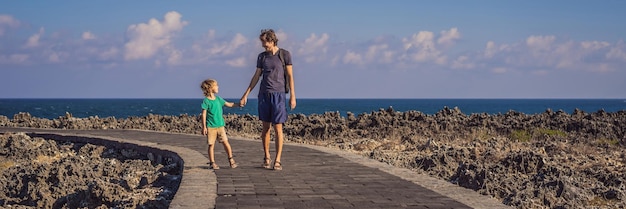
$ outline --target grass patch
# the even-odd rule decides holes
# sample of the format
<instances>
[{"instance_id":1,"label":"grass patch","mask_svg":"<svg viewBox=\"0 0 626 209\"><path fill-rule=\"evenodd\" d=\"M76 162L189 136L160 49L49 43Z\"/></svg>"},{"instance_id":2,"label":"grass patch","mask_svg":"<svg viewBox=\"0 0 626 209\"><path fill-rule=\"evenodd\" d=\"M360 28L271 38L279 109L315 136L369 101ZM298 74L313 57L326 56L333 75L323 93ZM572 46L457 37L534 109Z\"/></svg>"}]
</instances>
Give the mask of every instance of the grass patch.
<instances>
[{"instance_id":1,"label":"grass patch","mask_svg":"<svg viewBox=\"0 0 626 209\"><path fill-rule=\"evenodd\" d=\"M596 196L588 202L588 206L604 207L608 207L615 206L617 202L617 200L610 200L600 197Z\"/></svg>"},{"instance_id":2,"label":"grass patch","mask_svg":"<svg viewBox=\"0 0 626 209\"><path fill-rule=\"evenodd\" d=\"M605 145L610 147L611 146L615 146L619 145L620 141L616 139L612 139L600 138L602 139L598 139L598 144L601 145Z\"/></svg>"},{"instance_id":3,"label":"grass patch","mask_svg":"<svg viewBox=\"0 0 626 209\"><path fill-rule=\"evenodd\" d=\"M528 131L524 130L513 130L510 136L511 140L512 139L519 142L529 142L532 137L530 133Z\"/></svg>"},{"instance_id":4,"label":"grass patch","mask_svg":"<svg viewBox=\"0 0 626 209\"><path fill-rule=\"evenodd\" d=\"M550 129L540 128L541 129L537 129L536 132L541 135L554 136L558 136L563 137L567 136L567 133L564 132L559 130L554 130Z\"/></svg>"},{"instance_id":5,"label":"grass patch","mask_svg":"<svg viewBox=\"0 0 626 209\"><path fill-rule=\"evenodd\" d=\"M478 129L480 130L472 130L472 131L471 135L470 135L472 139L476 139L482 141L486 141L496 136L491 135L488 130Z\"/></svg>"}]
</instances>

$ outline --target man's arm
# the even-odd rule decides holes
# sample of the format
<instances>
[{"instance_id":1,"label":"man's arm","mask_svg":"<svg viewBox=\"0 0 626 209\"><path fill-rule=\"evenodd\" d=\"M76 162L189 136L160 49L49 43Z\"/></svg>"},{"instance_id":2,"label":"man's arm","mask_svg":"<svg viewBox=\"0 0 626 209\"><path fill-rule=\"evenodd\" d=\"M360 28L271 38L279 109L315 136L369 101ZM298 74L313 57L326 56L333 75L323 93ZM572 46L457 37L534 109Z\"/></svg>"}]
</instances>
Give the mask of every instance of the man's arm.
<instances>
[{"instance_id":1,"label":"man's arm","mask_svg":"<svg viewBox=\"0 0 626 209\"><path fill-rule=\"evenodd\" d=\"M286 70L288 81L287 80L290 90L290 105L291 109L295 109L296 105L295 83L294 80L293 76L293 72L292 65L286 65Z\"/></svg>"},{"instance_id":2,"label":"man's arm","mask_svg":"<svg viewBox=\"0 0 626 209\"><path fill-rule=\"evenodd\" d=\"M247 98L249 94L256 85L257 84L262 73L262 69L261 68L257 68L254 75L253 76L248 87L241 98L240 103L241 106L245 106L247 102Z\"/></svg>"}]
</instances>

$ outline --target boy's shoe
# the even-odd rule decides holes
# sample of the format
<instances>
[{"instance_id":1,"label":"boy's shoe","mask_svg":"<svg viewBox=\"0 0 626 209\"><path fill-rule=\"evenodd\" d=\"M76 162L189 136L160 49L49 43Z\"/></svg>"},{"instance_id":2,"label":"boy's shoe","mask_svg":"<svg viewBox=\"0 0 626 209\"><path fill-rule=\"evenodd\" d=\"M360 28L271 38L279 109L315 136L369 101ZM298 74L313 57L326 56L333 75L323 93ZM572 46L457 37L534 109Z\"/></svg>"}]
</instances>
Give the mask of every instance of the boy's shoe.
<instances>
[{"instance_id":1,"label":"boy's shoe","mask_svg":"<svg viewBox=\"0 0 626 209\"><path fill-rule=\"evenodd\" d=\"M271 165L271 159L267 158L264 158L264 164L263 162L262 166L267 169L271 169L272 168Z\"/></svg>"},{"instance_id":2,"label":"boy's shoe","mask_svg":"<svg viewBox=\"0 0 626 209\"><path fill-rule=\"evenodd\" d=\"M210 168L214 170L217 170L221 168L214 162L209 162Z\"/></svg>"},{"instance_id":3,"label":"boy's shoe","mask_svg":"<svg viewBox=\"0 0 626 209\"><path fill-rule=\"evenodd\" d=\"M231 168L236 168L238 165L232 157L231 157L229 158L228 158L230 165Z\"/></svg>"}]
</instances>

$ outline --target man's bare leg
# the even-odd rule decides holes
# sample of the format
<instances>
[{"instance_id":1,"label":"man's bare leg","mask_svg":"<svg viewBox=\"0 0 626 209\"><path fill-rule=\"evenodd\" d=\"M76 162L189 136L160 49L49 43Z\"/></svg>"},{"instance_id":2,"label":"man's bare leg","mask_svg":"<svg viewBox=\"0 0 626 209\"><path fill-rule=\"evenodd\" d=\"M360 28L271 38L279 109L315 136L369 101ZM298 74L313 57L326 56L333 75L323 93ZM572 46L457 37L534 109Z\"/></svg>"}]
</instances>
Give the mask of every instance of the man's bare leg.
<instances>
[{"instance_id":1,"label":"man's bare leg","mask_svg":"<svg viewBox=\"0 0 626 209\"><path fill-rule=\"evenodd\" d=\"M266 168L270 168L271 159L269 146L270 144L271 135L270 132L271 124L272 123L263 121L263 128L262 130L261 137L263 145L264 155L264 159L263 166Z\"/></svg>"},{"instance_id":2,"label":"man's bare leg","mask_svg":"<svg viewBox=\"0 0 626 209\"><path fill-rule=\"evenodd\" d=\"M282 155L282 151L284 139L283 130L283 124L274 124L274 127L276 135L275 148L276 146L276 155L274 167L275 170L282 170L281 159Z\"/></svg>"}]
</instances>

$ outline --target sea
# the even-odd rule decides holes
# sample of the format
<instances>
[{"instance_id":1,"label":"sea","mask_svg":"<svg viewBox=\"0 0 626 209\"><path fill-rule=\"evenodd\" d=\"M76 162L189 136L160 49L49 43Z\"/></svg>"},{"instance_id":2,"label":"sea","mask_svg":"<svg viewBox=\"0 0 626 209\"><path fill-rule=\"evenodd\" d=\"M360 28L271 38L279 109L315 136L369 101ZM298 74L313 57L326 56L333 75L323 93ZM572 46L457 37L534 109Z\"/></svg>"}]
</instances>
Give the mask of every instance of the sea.
<instances>
[{"instance_id":1,"label":"sea","mask_svg":"<svg viewBox=\"0 0 626 209\"><path fill-rule=\"evenodd\" d=\"M576 109L590 113L602 110L608 112L626 111L626 99L308 99L298 99L296 108L288 110L290 114L302 114L306 115L321 114L328 112L338 112L345 117L349 111L355 115L370 113L384 109L392 108L396 111L417 111L430 115L437 113L446 107L451 108L457 107L466 115L485 113L492 114L504 114L510 111L520 112L526 114L539 114L548 110L557 111L561 110L570 114ZM33 117L53 119L71 113L73 117L85 118L94 117L104 118L109 117L122 118L146 116L150 114L179 116L184 114L191 115L200 115L202 98L197 99L0 99L0 114L11 118L19 112L29 112ZM257 100L250 98L246 107L224 108L224 114L257 115ZM238 98L225 98L229 102L239 102Z\"/></svg>"}]
</instances>

